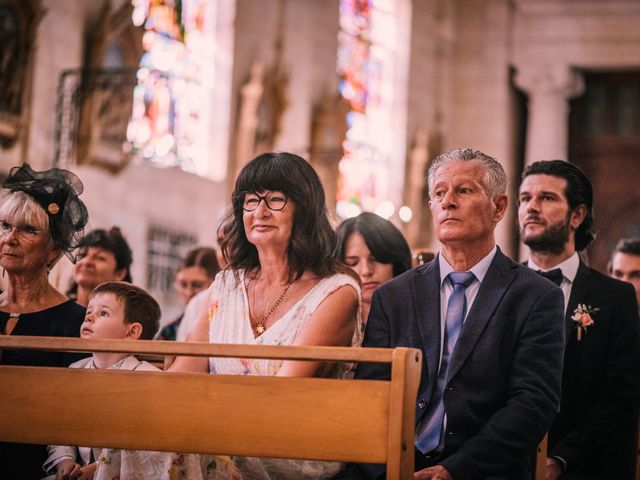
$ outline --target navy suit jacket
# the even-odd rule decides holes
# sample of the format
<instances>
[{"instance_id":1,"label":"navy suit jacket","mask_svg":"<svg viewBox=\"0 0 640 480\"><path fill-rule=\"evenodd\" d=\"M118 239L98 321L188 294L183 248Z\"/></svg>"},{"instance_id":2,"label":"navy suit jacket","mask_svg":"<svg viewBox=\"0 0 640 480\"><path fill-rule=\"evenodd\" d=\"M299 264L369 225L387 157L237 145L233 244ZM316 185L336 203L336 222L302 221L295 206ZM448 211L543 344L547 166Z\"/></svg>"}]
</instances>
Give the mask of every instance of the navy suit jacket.
<instances>
[{"instance_id":1,"label":"navy suit jacket","mask_svg":"<svg viewBox=\"0 0 640 480\"><path fill-rule=\"evenodd\" d=\"M444 395L444 401L447 417L442 465L448 469L456 480L467 480L493 478L531 479L531 455L551 424L559 404L564 343L564 305L562 291L552 283L529 269L510 260L498 250L469 311L452 355ZM420 421L430 401L436 383L440 354L440 276L437 258L432 262L409 271L384 284L374 292L363 347L413 347L423 350L422 376L416 403L416 424ZM350 464L338 478L376 478L384 472L384 466ZM356 378L366 379L390 378L389 368L378 364L361 364L356 370Z\"/></svg>"},{"instance_id":2,"label":"navy suit jacket","mask_svg":"<svg viewBox=\"0 0 640 480\"><path fill-rule=\"evenodd\" d=\"M550 455L563 457L568 465L568 471L582 472L584 478L600 478L626 480L635 479L635 467L637 439L640 368L640 323L635 292L631 285L608 277L581 263L572 287L565 319L566 346L560 411L551 428L549 438ZM579 303L599 310L592 315L594 322L578 342L572 314Z\"/></svg>"}]
</instances>

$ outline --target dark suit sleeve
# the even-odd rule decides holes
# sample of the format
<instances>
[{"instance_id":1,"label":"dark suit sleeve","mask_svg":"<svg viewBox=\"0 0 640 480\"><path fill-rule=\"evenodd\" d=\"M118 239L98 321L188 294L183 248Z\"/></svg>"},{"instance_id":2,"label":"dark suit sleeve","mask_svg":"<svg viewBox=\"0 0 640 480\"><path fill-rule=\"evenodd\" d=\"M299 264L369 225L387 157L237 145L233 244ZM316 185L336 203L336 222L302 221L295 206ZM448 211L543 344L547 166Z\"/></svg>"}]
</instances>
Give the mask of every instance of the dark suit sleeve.
<instances>
[{"instance_id":1,"label":"dark suit sleeve","mask_svg":"<svg viewBox=\"0 0 640 480\"><path fill-rule=\"evenodd\" d=\"M382 305L379 294L375 291L372 298L372 303L366 327L362 346L372 348L391 348L391 336L390 319L386 314ZM356 370L355 378L385 380L390 380L391 376L391 368L389 364L371 363L361 363Z\"/></svg>"},{"instance_id":2,"label":"dark suit sleeve","mask_svg":"<svg viewBox=\"0 0 640 480\"><path fill-rule=\"evenodd\" d=\"M610 334L605 378L601 388L602 395L594 404L581 425L559 441L550 454L564 459L570 467L582 465L591 453L596 454L603 449L615 434L630 427L629 422L637 413L640 396L640 359L640 322L635 292L631 285L620 285L617 296L612 299L613 311L611 318L612 326Z\"/></svg>"},{"instance_id":3,"label":"dark suit sleeve","mask_svg":"<svg viewBox=\"0 0 640 480\"><path fill-rule=\"evenodd\" d=\"M390 344L390 328L389 320L382 308L378 293L374 292L372 300L372 304L366 327L365 335L363 343L363 347L372 347L389 348ZM334 477L333 480L364 480L377 479L384 474L386 467L382 464L356 464L352 463L347 465L345 469ZM362 363L356 368L355 379L382 379L386 380L390 379L390 365L386 364L372 363Z\"/></svg>"},{"instance_id":4,"label":"dark suit sleeve","mask_svg":"<svg viewBox=\"0 0 640 480\"><path fill-rule=\"evenodd\" d=\"M561 377L564 346L564 304L561 289L553 287L543 292L528 312L519 312L515 327L520 329L515 338L517 342L505 386L505 401L503 406L498 408L484 425L457 450L441 462L456 480L487 477L494 473L496 465L500 465L506 471L523 461L523 452L532 451L548 429L558 409L561 384ZM479 379L478 388L481 393L483 380Z\"/></svg>"}]
</instances>

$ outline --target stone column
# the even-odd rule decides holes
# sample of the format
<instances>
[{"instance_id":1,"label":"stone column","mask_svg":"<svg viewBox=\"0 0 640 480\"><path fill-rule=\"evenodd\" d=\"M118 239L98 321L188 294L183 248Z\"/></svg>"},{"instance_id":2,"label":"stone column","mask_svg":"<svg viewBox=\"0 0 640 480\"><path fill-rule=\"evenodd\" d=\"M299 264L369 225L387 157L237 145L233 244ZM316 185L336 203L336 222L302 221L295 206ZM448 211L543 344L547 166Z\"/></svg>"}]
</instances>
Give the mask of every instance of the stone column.
<instances>
[{"instance_id":1,"label":"stone column","mask_svg":"<svg viewBox=\"0 0 640 480\"><path fill-rule=\"evenodd\" d=\"M569 99L584 93L584 83L582 75L574 71L567 65L545 65L541 67L527 67L518 70L515 80L516 85L527 93L529 97L527 132L526 138L525 164L528 165L539 160L561 159L566 160L568 155L568 129Z\"/></svg>"},{"instance_id":2,"label":"stone column","mask_svg":"<svg viewBox=\"0 0 640 480\"><path fill-rule=\"evenodd\" d=\"M235 159L235 171L232 178L235 179L240 171L251 159L255 152L256 130L258 126L258 108L264 92L264 66L261 62L256 62L251 66L250 80L241 87L241 101L239 117L237 129Z\"/></svg>"},{"instance_id":3,"label":"stone column","mask_svg":"<svg viewBox=\"0 0 640 480\"><path fill-rule=\"evenodd\" d=\"M416 133L414 140L414 144L409 153L408 160L407 188L405 192L405 204L411 208L413 214L411 219L405 228L405 234L407 241L412 249L417 248L424 247L424 245L419 245L420 230L422 217L422 209L429 207L423 204L423 192L426 181L426 166L429 158L428 133L425 128L420 128Z\"/></svg>"}]
</instances>

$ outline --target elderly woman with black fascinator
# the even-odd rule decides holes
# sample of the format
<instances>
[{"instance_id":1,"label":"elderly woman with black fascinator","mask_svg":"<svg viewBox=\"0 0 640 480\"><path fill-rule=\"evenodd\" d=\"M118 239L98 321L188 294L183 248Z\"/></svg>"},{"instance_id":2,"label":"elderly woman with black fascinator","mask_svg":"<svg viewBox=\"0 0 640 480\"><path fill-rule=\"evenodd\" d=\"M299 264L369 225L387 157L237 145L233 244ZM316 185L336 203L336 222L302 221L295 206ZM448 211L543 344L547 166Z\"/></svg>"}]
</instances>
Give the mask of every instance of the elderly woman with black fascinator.
<instances>
[{"instance_id":1,"label":"elderly woman with black fascinator","mask_svg":"<svg viewBox=\"0 0 640 480\"><path fill-rule=\"evenodd\" d=\"M336 236L328 220L323 189L317 174L305 160L294 154L281 152L261 154L245 166L237 178L232 198L232 210L224 222L222 246L228 266L217 275L209 291L208 307L188 337L188 341L262 345L303 345L346 346L357 343L356 320L359 314L359 282L338 257ZM178 357L171 371L197 371L224 374L276 376L343 376L344 372L335 366L314 362L302 362L267 359L249 359ZM335 463L260 458L234 458L232 462L215 460L216 480L239 478L261 480L289 478L297 480L331 478L341 467Z\"/></svg>"},{"instance_id":2,"label":"elderly woman with black fascinator","mask_svg":"<svg viewBox=\"0 0 640 480\"><path fill-rule=\"evenodd\" d=\"M0 332L5 335L78 337L84 317L85 309L69 299L50 284L48 276L51 269L64 253L74 262L74 252L87 220L87 210L77 196L84 190L81 181L71 172L56 168L40 172L33 171L28 165L12 168L2 186L10 191L2 200L0 207L0 265L7 280L7 289L0 296ZM47 453L46 446L0 443L0 466L3 478L38 479L43 476L42 465ZM62 367L81 357L68 353L21 350L2 350L0 364L50 366Z\"/></svg>"}]
</instances>

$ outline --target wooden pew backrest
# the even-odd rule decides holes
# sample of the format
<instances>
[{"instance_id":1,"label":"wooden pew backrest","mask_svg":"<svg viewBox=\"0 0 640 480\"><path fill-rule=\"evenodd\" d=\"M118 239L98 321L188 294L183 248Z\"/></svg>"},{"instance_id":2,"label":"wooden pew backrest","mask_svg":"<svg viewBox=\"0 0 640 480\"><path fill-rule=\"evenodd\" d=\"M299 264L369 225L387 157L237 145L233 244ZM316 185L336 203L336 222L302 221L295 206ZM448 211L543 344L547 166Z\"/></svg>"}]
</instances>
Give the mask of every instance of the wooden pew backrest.
<instances>
[{"instance_id":1,"label":"wooden pew backrest","mask_svg":"<svg viewBox=\"0 0 640 480\"><path fill-rule=\"evenodd\" d=\"M0 366L0 440L30 443L85 445L119 448L336 461L387 463L388 478L413 478L414 411L421 366L420 352L413 349L363 349L316 347L275 347L141 341L125 341L5 337L0 339L0 348L36 348L93 351L120 351L149 354L198 354L247 358L289 358L305 360L383 361L392 365L391 381L381 381L218 375L189 373L136 372Z\"/></svg>"}]
</instances>

